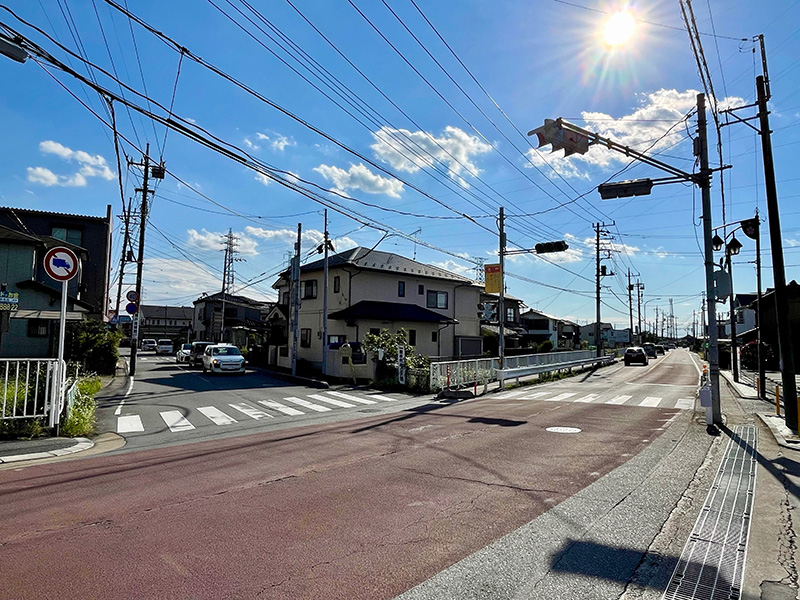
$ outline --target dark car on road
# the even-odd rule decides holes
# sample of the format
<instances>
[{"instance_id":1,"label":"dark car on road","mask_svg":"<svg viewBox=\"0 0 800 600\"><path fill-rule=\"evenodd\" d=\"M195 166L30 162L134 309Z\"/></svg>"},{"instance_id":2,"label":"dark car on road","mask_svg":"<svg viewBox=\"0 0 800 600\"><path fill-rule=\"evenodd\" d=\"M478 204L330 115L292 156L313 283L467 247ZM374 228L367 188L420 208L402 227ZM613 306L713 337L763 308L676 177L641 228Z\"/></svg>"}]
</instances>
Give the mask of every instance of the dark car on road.
<instances>
[{"instance_id":1,"label":"dark car on road","mask_svg":"<svg viewBox=\"0 0 800 600\"><path fill-rule=\"evenodd\" d=\"M191 343L191 348L188 362L190 366L202 366L203 362L203 356L204 352L207 347L215 344L215 342L209 341L196 341Z\"/></svg>"},{"instance_id":2,"label":"dark car on road","mask_svg":"<svg viewBox=\"0 0 800 600\"><path fill-rule=\"evenodd\" d=\"M656 345L656 350L657 354L659 354L663 355L667 352L665 352L665 347L662 345Z\"/></svg>"},{"instance_id":3,"label":"dark car on road","mask_svg":"<svg viewBox=\"0 0 800 600\"><path fill-rule=\"evenodd\" d=\"M643 343L642 347L649 358L657 358L657 350L655 344L651 343Z\"/></svg>"},{"instance_id":4,"label":"dark car on road","mask_svg":"<svg viewBox=\"0 0 800 600\"><path fill-rule=\"evenodd\" d=\"M627 367L635 363L640 363L646 366L648 363L648 357L643 347L628 347L624 354L624 363Z\"/></svg>"}]
</instances>

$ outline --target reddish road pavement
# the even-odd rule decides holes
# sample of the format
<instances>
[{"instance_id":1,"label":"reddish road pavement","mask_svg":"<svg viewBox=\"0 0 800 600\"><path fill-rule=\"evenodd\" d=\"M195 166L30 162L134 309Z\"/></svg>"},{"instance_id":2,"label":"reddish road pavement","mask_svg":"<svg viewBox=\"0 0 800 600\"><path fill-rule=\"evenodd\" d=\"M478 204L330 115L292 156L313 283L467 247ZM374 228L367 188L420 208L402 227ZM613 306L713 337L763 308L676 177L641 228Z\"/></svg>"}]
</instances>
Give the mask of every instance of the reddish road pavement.
<instances>
[{"instance_id":1,"label":"reddish road pavement","mask_svg":"<svg viewBox=\"0 0 800 600\"><path fill-rule=\"evenodd\" d=\"M205 598L360 599L391 598L543 513L635 455L657 436L676 410L622 406L529 402L488 398L445 406L434 404L412 412L316 427L308 427L211 442L0 471L0 560L3 567L2 598L59 598ZM547 426L580 426L580 434L550 433Z\"/></svg>"}]
</instances>

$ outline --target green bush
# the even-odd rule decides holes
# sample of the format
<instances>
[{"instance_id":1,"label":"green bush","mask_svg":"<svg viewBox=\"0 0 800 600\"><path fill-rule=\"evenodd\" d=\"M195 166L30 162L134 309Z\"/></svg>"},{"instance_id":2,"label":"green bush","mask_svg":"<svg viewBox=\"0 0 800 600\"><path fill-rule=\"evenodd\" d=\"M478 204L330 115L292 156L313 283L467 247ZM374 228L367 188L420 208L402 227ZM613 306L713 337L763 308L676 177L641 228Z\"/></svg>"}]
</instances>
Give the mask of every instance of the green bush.
<instances>
[{"instance_id":1,"label":"green bush","mask_svg":"<svg viewBox=\"0 0 800 600\"><path fill-rule=\"evenodd\" d=\"M92 372L100 374L114 374L118 360L118 347L122 336L121 332L112 331L103 323L99 321L87 320L67 323L65 338L65 360L70 361L75 361L80 363L84 372Z\"/></svg>"},{"instance_id":2,"label":"green bush","mask_svg":"<svg viewBox=\"0 0 800 600\"><path fill-rule=\"evenodd\" d=\"M60 425L60 434L71 437L92 435L96 423L96 417L95 413L97 405L94 397L102 387L102 382L98 376L79 378L77 396L66 419Z\"/></svg>"}]
</instances>

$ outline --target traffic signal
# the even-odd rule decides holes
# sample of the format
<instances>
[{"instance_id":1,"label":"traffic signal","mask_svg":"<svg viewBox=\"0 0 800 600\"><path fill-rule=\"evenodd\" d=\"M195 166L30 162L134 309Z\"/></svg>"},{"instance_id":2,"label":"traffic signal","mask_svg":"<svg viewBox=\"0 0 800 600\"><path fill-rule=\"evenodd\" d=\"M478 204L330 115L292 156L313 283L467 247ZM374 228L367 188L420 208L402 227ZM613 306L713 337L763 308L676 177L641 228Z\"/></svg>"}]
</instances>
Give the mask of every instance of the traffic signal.
<instances>
[{"instance_id":1,"label":"traffic signal","mask_svg":"<svg viewBox=\"0 0 800 600\"><path fill-rule=\"evenodd\" d=\"M538 243L535 246L535 250L536 254L543 254L557 252L561 252L565 251L569 248L568 244L564 240L550 242Z\"/></svg>"},{"instance_id":2,"label":"traffic signal","mask_svg":"<svg viewBox=\"0 0 800 600\"><path fill-rule=\"evenodd\" d=\"M496 320L497 314L497 304L493 302L485 302L477 304L478 309L479 309L477 313L480 319L487 321L492 321Z\"/></svg>"},{"instance_id":3,"label":"traffic signal","mask_svg":"<svg viewBox=\"0 0 800 600\"><path fill-rule=\"evenodd\" d=\"M560 120L546 119L544 125L528 132L528 136L536 135L538 139L538 148L548 144L552 146L551 153L561 149L565 149L565 157L575 153L584 154L588 151L589 139L587 136L565 129L562 125Z\"/></svg>"},{"instance_id":4,"label":"traffic signal","mask_svg":"<svg viewBox=\"0 0 800 600\"><path fill-rule=\"evenodd\" d=\"M636 180L628 180L617 182L602 184L598 186L598 191L602 199L624 198L625 197L649 195L654 184L651 179L640 179Z\"/></svg>"}]
</instances>

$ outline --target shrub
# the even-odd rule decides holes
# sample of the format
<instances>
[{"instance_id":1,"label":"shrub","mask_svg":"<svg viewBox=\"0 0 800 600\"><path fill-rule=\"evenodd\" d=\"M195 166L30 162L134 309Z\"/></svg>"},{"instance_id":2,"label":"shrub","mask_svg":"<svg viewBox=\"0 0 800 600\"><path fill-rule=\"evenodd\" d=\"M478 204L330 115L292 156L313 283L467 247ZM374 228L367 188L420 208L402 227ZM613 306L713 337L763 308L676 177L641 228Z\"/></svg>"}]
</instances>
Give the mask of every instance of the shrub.
<instances>
[{"instance_id":1,"label":"shrub","mask_svg":"<svg viewBox=\"0 0 800 600\"><path fill-rule=\"evenodd\" d=\"M84 371L94 372L101 374L114 374L119 356L118 347L123 335L119 332L111 331L103 322L90 320L71 322L67 324L65 339L65 360L80 362Z\"/></svg>"},{"instance_id":2,"label":"shrub","mask_svg":"<svg viewBox=\"0 0 800 600\"><path fill-rule=\"evenodd\" d=\"M96 423L96 417L95 413L97 404L93 397L103 387L99 377L94 376L79 378L77 396L66 419L60 425L60 434L71 437L92 435Z\"/></svg>"}]
</instances>

